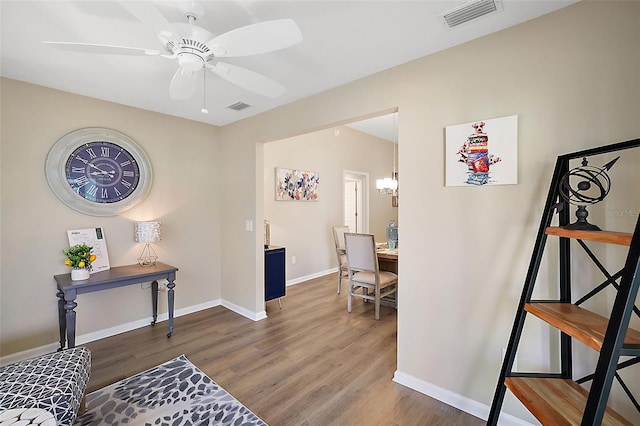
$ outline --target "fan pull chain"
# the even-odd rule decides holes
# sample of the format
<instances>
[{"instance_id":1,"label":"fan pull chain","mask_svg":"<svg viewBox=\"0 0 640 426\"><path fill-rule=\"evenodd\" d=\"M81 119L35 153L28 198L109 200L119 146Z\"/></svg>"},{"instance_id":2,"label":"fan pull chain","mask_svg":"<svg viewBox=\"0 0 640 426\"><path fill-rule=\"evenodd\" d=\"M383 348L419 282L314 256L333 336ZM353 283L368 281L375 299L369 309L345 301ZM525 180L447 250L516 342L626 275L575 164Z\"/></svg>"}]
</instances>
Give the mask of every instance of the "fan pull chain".
<instances>
[{"instance_id":1,"label":"fan pull chain","mask_svg":"<svg viewBox=\"0 0 640 426\"><path fill-rule=\"evenodd\" d=\"M203 114L207 114L209 112L208 111L206 107L206 67L203 67L203 107L201 110L201 111Z\"/></svg>"}]
</instances>

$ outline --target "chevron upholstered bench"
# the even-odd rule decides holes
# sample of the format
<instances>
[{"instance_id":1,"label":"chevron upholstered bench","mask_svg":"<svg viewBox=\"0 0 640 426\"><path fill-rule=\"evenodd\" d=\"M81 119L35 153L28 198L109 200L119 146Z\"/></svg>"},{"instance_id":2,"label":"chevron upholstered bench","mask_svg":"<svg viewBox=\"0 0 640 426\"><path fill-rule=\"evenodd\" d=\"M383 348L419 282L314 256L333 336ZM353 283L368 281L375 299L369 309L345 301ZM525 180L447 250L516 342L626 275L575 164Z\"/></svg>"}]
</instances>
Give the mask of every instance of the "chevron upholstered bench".
<instances>
[{"instance_id":1,"label":"chevron upholstered bench","mask_svg":"<svg viewBox=\"0 0 640 426\"><path fill-rule=\"evenodd\" d=\"M82 402L89 378L91 369L91 355L89 350L83 347L75 348L44 355L27 360L0 367L0 413L7 410L19 408L37 408L45 410L53 414L59 426L72 426Z\"/></svg>"}]
</instances>

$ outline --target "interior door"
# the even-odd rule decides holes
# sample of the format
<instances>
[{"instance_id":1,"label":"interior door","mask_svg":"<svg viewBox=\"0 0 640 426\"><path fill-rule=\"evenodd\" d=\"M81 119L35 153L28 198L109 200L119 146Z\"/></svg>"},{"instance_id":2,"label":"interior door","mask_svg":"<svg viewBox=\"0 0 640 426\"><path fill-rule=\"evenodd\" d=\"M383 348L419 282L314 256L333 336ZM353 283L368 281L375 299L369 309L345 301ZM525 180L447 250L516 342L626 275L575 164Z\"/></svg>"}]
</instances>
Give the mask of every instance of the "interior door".
<instances>
[{"instance_id":1,"label":"interior door","mask_svg":"<svg viewBox=\"0 0 640 426\"><path fill-rule=\"evenodd\" d=\"M344 178L344 224L349 227L350 231L360 233L367 232L368 226L366 207L366 192L364 191L366 179L366 175L354 173L345 173Z\"/></svg>"}]
</instances>

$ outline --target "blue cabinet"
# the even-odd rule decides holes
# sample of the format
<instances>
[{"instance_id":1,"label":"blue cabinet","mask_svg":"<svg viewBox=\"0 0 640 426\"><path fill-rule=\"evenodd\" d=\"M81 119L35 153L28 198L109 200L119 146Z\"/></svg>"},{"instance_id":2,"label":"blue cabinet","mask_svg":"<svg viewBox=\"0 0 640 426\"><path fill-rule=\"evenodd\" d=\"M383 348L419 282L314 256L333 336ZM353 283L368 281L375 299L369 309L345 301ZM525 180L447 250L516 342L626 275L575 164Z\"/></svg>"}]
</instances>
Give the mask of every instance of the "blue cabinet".
<instances>
[{"instance_id":1,"label":"blue cabinet","mask_svg":"<svg viewBox=\"0 0 640 426\"><path fill-rule=\"evenodd\" d=\"M265 301L267 301L285 296L285 259L286 259L284 247L269 246L269 247L265 249L265 274Z\"/></svg>"}]
</instances>

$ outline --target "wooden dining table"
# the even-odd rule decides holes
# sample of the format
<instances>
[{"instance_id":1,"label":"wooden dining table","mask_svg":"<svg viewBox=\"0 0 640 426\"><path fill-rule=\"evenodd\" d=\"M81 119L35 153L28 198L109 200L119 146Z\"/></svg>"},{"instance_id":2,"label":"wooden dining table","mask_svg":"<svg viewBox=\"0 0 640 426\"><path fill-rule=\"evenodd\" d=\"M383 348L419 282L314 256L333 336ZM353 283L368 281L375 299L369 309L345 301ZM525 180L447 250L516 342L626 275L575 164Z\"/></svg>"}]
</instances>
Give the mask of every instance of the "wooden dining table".
<instances>
[{"instance_id":1,"label":"wooden dining table","mask_svg":"<svg viewBox=\"0 0 640 426\"><path fill-rule=\"evenodd\" d=\"M387 248L381 248L376 250L379 266L380 271L389 271L398 274L398 249L391 250Z\"/></svg>"},{"instance_id":2,"label":"wooden dining table","mask_svg":"<svg viewBox=\"0 0 640 426\"><path fill-rule=\"evenodd\" d=\"M378 248L376 251L380 271L387 271L392 272L398 274L398 249L392 250L385 248ZM397 301L396 297L397 295L395 293L386 297L381 300L381 304L392 307L397 309Z\"/></svg>"}]
</instances>

